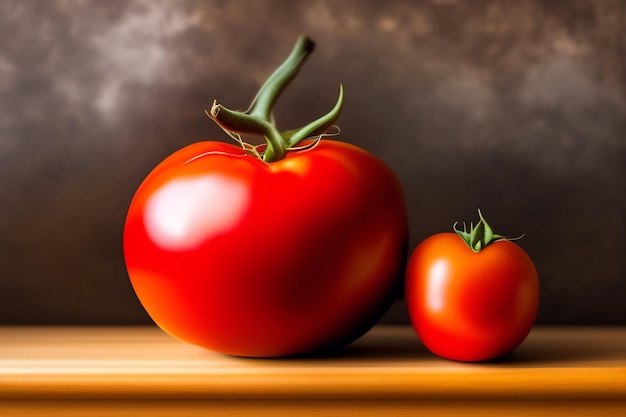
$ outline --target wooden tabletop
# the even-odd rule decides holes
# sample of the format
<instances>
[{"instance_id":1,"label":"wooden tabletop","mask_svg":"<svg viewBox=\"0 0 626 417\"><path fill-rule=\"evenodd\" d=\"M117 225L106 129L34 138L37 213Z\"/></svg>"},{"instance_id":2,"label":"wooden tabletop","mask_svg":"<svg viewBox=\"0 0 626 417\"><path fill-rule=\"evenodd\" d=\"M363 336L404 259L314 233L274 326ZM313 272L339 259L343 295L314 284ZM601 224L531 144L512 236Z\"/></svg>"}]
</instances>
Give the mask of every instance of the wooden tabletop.
<instances>
[{"instance_id":1,"label":"wooden tabletop","mask_svg":"<svg viewBox=\"0 0 626 417\"><path fill-rule=\"evenodd\" d=\"M154 327L0 327L0 415L45 415L55 408L63 408L65 415L83 415L87 406L106 415L116 410L151 410L152 415L195 415L207 410L253 415L262 408L272 411L272 415L293 415L295 409L314 411L319 415L335 415L339 411L363 415L408 415L402 413L418 410L437 415L470 415L473 409L480 415L497 415L506 409L509 415L550 410L581 416L593 409L593 415L626 415L626 327L568 328L539 327L533 330L525 342L510 357L489 363L465 364L437 358L425 349L409 326L379 326L335 356L291 359L250 359L225 356L178 341Z\"/></svg>"}]
</instances>

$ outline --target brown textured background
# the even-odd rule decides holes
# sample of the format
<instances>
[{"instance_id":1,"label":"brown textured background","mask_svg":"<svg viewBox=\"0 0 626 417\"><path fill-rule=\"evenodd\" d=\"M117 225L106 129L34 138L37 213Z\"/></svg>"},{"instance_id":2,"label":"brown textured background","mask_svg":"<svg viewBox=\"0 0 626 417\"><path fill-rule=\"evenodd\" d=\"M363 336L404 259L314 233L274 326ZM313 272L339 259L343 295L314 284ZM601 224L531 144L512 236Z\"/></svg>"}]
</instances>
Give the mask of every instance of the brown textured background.
<instances>
[{"instance_id":1,"label":"brown textured background","mask_svg":"<svg viewBox=\"0 0 626 417\"><path fill-rule=\"evenodd\" d=\"M0 1L0 323L136 324L150 322L132 291L123 264L121 241L125 212L136 188L152 167L177 148L202 139L230 140L203 114L215 97L229 107L245 108L261 82L284 58L298 35L305 32L317 41L317 48L300 75L277 104L276 115L283 126L293 127L324 113L334 104L339 82L347 91L340 138L369 150L387 162L399 176L406 192L411 218L411 249L429 234L449 230L456 220L474 220L479 206L497 232L507 235L527 234L519 243L532 256L540 273L542 294L539 324L626 324L626 2L618 0L592 1L293 1L289 2L211 1ZM384 319L393 322L407 321L401 302Z\"/></svg>"}]
</instances>

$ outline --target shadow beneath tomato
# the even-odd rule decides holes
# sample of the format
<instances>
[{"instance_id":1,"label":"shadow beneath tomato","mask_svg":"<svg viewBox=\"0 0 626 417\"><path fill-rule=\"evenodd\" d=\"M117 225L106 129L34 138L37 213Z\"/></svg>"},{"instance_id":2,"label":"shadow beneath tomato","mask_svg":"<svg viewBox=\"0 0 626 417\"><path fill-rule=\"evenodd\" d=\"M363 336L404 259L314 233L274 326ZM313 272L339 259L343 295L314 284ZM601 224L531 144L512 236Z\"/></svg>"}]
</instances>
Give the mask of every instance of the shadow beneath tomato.
<instances>
[{"instance_id":1,"label":"shadow beneath tomato","mask_svg":"<svg viewBox=\"0 0 626 417\"><path fill-rule=\"evenodd\" d=\"M364 361L377 360L388 362L427 359L434 357L419 340L413 332L397 332L397 326L383 326L377 328L349 344L324 350L277 358L264 358L260 360L317 360L332 361L336 360L345 363Z\"/></svg>"},{"instance_id":2,"label":"shadow beneath tomato","mask_svg":"<svg viewBox=\"0 0 626 417\"><path fill-rule=\"evenodd\" d=\"M602 366L611 361L623 361L626 356L626 332L613 328L606 328L596 327L585 339L580 339L580 328L569 329L565 327L552 328L546 327L533 331L528 338L514 351L499 358L479 363L492 366L555 367L571 367L573 363L579 366Z\"/></svg>"},{"instance_id":3,"label":"shadow beneath tomato","mask_svg":"<svg viewBox=\"0 0 626 417\"><path fill-rule=\"evenodd\" d=\"M344 347L325 351L306 354L289 357L295 359L305 359L309 360L322 359L326 361L335 359L340 360L344 363L348 363L353 360L355 361L366 360L383 360L386 362L413 360L432 358L433 356L418 340L415 344L400 343L394 344L393 339L384 344L372 343L354 343Z\"/></svg>"},{"instance_id":4,"label":"shadow beneath tomato","mask_svg":"<svg viewBox=\"0 0 626 417\"><path fill-rule=\"evenodd\" d=\"M405 337L395 337L391 336L384 339L358 342L348 346L344 350L346 356L359 359L383 359L386 361L400 361L411 360L430 359L435 357L419 340L416 335L409 339Z\"/></svg>"},{"instance_id":5,"label":"shadow beneath tomato","mask_svg":"<svg viewBox=\"0 0 626 417\"><path fill-rule=\"evenodd\" d=\"M544 327L533 330L526 340L513 352L491 360L479 362L463 362L450 360L439 357L430 352L412 331L407 331L405 326L378 326L371 331L347 346L311 353L278 358L243 358L252 361L310 361L314 363L329 363L340 362L345 365L359 366L363 364L370 366L377 363L386 364L404 361L412 365L427 366L468 366L546 368L580 366L603 366L612 361L623 361L626 356L626 332L621 328L594 328L590 331L581 332L580 328ZM581 340L581 334L590 335Z\"/></svg>"}]
</instances>

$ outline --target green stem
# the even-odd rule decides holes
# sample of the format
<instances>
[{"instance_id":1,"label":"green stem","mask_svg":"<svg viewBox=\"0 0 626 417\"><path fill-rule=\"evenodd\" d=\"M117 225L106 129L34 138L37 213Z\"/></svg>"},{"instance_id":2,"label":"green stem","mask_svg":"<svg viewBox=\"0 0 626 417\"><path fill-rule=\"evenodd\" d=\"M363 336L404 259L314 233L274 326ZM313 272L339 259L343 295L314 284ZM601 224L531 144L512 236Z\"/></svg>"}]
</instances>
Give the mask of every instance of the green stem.
<instances>
[{"instance_id":1,"label":"green stem","mask_svg":"<svg viewBox=\"0 0 626 417\"><path fill-rule=\"evenodd\" d=\"M298 38L292 51L285 61L279 66L265 82L260 89L247 112L250 115L266 120L270 120L271 116L271 109L282 92L298 73L305 62L309 54L313 52L315 43L304 35Z\"/></svg>"},{"instance_id":2,"label":"green stem","mask_svg":"<svg viewBox=\"0 0 626 417\"><path fill-rule=\"evenodd\" d=\"M261 87L248 110L244 112L231 110L219 104L214 103L209 115L217 124L229 133L234 132L243 132L261 135L265 138L267 146L263 154L263 161L268 162L274 162L283 158L288 149L312 134L321 133L326 129L338 118L343 102L343 88L340 88L339 98L334 108L327 114L301 128L280 133L271 117L272 108L282 92L299 72L307 57L314 49L313 41L302 35L297 41L292 51L285 61L279 66Z\"/></svg>"},{"instance_id":3,"label":"green stem","mask_svg":"<svg viewBox=\"0 0 626 417\"><path fill-rule=\"evenodd\" d=\"M281 135L271 121L270 121L241 112L231 110L221 105L214 104L210 113L211 118L218 123L221 127L235 132L252 133L262 135L266 140L267 146L264 153L264 160L269 163L268 158L274 161L282 158L287 148Z\"/></svg>"},{"instance_id":4,"label":"green stem","mask_svg":"<svg viewBox=\"0 0 626 417\"><path fill-rule=\"evenodd\" d=\"M454 231L458 234L473 252L477 253L491 243L502 240L514 240L494 233L492 229L486 221L479 208L478 212L479 216L479 221L475 226L471 223L469 233L466 229L465 222L463 224L464 226L462 231L457 229L456 227L458 223L453 224Z\"/></svg>"}]
</instances>

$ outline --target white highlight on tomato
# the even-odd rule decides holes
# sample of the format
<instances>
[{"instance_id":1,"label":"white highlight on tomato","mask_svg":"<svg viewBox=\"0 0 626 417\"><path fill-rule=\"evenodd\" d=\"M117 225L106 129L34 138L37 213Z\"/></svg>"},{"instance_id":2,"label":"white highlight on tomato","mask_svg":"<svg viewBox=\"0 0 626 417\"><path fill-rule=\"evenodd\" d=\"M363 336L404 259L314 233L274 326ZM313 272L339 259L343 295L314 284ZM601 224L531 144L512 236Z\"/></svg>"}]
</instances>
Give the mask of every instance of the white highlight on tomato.
<instances>
[{"instance_id":1,"label":"white highlight on tomato","mask_svg":"<svg viewBox=\"0 0 626 417\"><path fill-rule=\"evenodd\" d=\"M445 287L448 275L447 268L448 270L448 263L443 259L434 263L428 273L428 279L430 282L428 286L427 301L430 310L435 311L439 311L444 307Z\"/></svg>"},{"instance_id":2,"label":"white highlight on tomato","mask_svg":"<svg viewBox=\"0 0 626 417\"><path fill-rule=\"evenodd\" d=\"M246 210L249 200L249 190L242 184L227 177L212 174L186 179L177 179L170 181L153 194L147 202L144 217L147 232L152 240L161 247L171 250L185 250L193 248L209 238L224 233L237 224L239 220Z\"/></svg>"}]
</instances>

